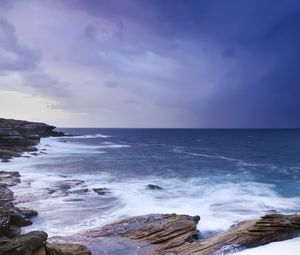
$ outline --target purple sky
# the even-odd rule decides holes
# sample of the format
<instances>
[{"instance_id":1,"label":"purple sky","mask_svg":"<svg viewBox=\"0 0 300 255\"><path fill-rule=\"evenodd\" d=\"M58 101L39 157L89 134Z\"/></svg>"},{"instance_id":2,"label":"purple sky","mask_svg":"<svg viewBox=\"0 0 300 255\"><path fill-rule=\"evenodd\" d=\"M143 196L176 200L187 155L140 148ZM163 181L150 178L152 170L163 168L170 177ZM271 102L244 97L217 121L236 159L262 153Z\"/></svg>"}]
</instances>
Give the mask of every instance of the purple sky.
<instances>
[{"instance_id":1,"label":"purple sky","mask_svg":"<svg viewBox=\"0 0 300 255\"><path fill-rule=\"evenodd\" d=\"M296 0L275 1L271 0L226 0L87 0L0 0L0 116L5 117L42 121L60 126L99 127L300 127L300 2Z\"/></svg>"}]
</instances>

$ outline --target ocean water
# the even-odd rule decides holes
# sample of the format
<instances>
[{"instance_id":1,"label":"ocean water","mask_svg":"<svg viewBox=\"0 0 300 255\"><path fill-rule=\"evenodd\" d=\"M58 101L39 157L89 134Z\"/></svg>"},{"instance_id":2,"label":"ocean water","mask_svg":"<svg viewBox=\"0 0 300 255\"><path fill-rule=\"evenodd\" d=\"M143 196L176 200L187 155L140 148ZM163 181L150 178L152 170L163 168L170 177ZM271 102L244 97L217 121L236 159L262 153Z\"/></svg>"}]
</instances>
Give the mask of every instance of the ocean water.
<instances>
[{"instance_id":1,"label":"ocean water","mask_svg":"<svg viewBox=\"0 0 300 255\"><path fill-rule=\"evenodd\" d=\"M46 230L50 236L75 234L80 231L106 224L124 217L154 213L178 213L202 216L198 227L203 237L227 229L232 225L242 220L254 218L273 210L283 213L296 213L300 211L300 130L289 130L173 129L60 129L65 132L76 136L57 138L44 138L38 146L39 152L38 157L26 152L23 157L1 165L1 169L18 170L22 175L22 183L13 189L20 205L36 209L39 213L32 226L28 227L25 231L36 229ZM296 255L300 250L300 238L267 245L253 250L249 249L239 254L281 254ZM107 188L109 192L104 195L97 195L92 188ZM145 187L149 184L159 185L163 190L150 190ZM286 253L281 252L279 247L284 247Z\"/></svg>"}]
</instances>

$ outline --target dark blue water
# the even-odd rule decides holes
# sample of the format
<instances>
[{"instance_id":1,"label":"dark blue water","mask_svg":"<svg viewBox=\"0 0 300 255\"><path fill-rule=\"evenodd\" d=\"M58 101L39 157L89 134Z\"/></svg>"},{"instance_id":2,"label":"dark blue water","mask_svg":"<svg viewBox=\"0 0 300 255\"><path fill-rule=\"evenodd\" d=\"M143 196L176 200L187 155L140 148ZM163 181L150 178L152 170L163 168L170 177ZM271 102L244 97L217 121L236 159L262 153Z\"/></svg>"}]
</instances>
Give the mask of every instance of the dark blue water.
<instances>
[{"instance_id":1,"label":"dark blue water","mask_svg":"<svg viewBox=\"0 0 300 255\"><path fill-rule=\"evenodd\" d=\"M20 170L23 182L15 191L22 205L35 208L39 211L39 216L29 229L45 229L50 235L61 234L71 234L125 217L150 213L182 213L201 216L200 227L202 232L222 230L239 221L259 216L271 210L287 213L300 212L300 130L288 130L174 129L60 129L66 133L76 135L69 137L43 139L39 147L41 154L36 157L32 155L28 158L17 159L5 166ZM72 191L84 188L89 192L79 193L65 192L58 190L61 184L72 181ZM110 192L102 196L95 193L92 188L106 187ZM162 190L150 190L146 188L147 184L161 185ZM79 184L74 184L73 180L83 181Z\"/></svg>"},{"instance_id":2,"label":"dark blue water","mask_svg":"<svg viewBox=\"0 0 300 255\"><path fill-rule=\"evenodd\" d=\"M207 177L222 182L227 178L233 181L252 181L273 184L278 192L285 196L300 196L300 130L271 130L207 129L61 129L66 133L79 135L94 134L110 135L109 141L116 144L126 144L132 147L111 150L100 157L93 155L88 155L80 160L88 164L88 171L106 171L119 178L130 178L138 176L152 176L188 178L195 176ZM75 141L79 143L87 143L91 145L100 145L103 139L83 139ZM71 168L78 167L78 171L82 171L82 167L77 164Z\"/></svg>"}]
</instances>

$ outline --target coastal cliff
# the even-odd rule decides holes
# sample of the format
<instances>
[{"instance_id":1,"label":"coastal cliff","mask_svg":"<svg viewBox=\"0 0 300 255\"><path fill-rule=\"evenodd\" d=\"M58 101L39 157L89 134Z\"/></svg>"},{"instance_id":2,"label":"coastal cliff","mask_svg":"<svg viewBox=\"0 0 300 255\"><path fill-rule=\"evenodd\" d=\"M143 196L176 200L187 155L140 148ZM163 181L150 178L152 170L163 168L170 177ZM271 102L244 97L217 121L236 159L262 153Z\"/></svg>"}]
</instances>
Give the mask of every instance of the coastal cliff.
<instances>
[{"instance_id":1,"label":"coastal cliff","mask_svg":"<svg viewBox=\"0 0 300 255\"><path fill-rule=\"evenodd\" d=\"M0 255L65 255L69 254L80 255L91 255L90 251L85 247L79 244L46 244L48 234L43 231L32 231L25 234L21 234L21 228L32 224L30 219L37 216L38 212L28 208L23 208L15 206L14 201L14 194L9 187L14 186L21 182L20 176L19 172L13 171L0 171ZM6 162L13 157L20 157L23 152L31 152L37 150L36 146L42 137L59 136L64 136L64 133L55 131L55 127L42 123L33 122L0 118L0 156L1 162Z\"/></svg>"},{"instance_id":2,"label":"coastal cliff","mask_svg":"<svg viewBox=\"0 0 300 255\"><path fill-rule=\"evenodd\" d=\"M13 157L19 157L24 152L33 151L37 150L35 146L37 145L42 137L57 136L63 136L65 133L55 131L55 126L48 125L43 123L24 121L20 120L6 119L0 118L0 159L3 163Z\"/></svg>"}]
</instances>

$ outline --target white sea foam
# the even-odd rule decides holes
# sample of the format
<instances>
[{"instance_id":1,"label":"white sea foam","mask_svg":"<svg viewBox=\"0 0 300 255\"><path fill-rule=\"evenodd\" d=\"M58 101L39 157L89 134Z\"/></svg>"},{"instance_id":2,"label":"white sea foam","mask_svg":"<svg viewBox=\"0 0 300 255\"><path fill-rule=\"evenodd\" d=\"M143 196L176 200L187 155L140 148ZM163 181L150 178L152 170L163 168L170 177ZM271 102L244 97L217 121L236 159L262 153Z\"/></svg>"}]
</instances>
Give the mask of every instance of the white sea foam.
<instances>
[{"instance_id":1,"label":"white sea foam","mask_svg":"<svg viewBox=\"0 0 300 255\"><path fill-rule=\"evenodd\" d=\"M109 142L104 142L100 145L93 145L75 142L66 140L65 138L61 139L62 138L56 138L50 137L52 138L43 138L37 147L41 152L44 148L46 151L44 152L51 154L72 154L77 153L81 154L85 153L90 154L94 154L105 153L105 151L98 150L100 149L119 148L123 148L130 147L130 145L124 144L116 144Z\"/></svg>"},{"instance_id":2,"label":"white sea foam","mask_svg":"<svg viewBox=\"0 0 300 255\"><path fill-rule=\"evenodd\" d=\"M193 156L208 158L215 159L219 159L234 162L241 166L258 166L258 164L257 163L253 163L245 162L244 160L240 159L233 158L220 155L214 155L206 154L202 153L188 152L182 150L178 147L174 148L173 151L177 153L181 153Z\"/></svg>"},{"instance_id":3,"label":"white sea foam","mask_svg":"<svg viewBox=\"0 0 300 255\"><path fill-rule=\"evenodd\" d=\"M46 149L46 154L42 154L38 157L14 159L12 162L0 165L2 169L20 170L22 177L22 184L13 188L18 197L26 195L30 198L21 205L33 208L39 211L39 216L34 219L34 224L26 230L40 229L45 230L51 235L67 235L106 224L124 217L155 213L176 213L194 215L200 215L201 219L198 227L203 235L211 231L220 231L228 229L231 225L243 220L258 217L269 210L276 210L283 213L293 213L300 210L300 197L285 198L276 193L273 186L261 183L251 182L243 182L237 183L233 182L219 183L214 182L213 178L197 177L187 179L150 177L122 180L103 172L78 174L78 173L66 176L61 176L36 167L37 162L45 162L49 164L54 157L63 157L67 155L111 152L109 149L130 147L130 145L113 143L106 141L96 145L80 143L73 138L44 138L38 146L39 151ZM257 254L262 255L297 255L293 252L299 250L300 238L289 241L271 244L261 247L240 252L239 255ZM89 187L89 192L82 194L72 194L67 197L50 195L46 192L46 188L52 188L59 182L68 179L77 179L86 181L76 188ZM183 152L196 156L233 161L239 164L240 160L217 155ZM97 195L91 188L105 187L111 190L109 194L102 196ZM145 186L151 183L161 186L164 190L147 190Z\"/></svg>"},{"instance_id":4,"label":"white sea foam","mask_svg":"<svg viewBox=\"0 0 300 255\"><path fill-rule=\"evenodd\" d=\"M63 199L42 199L39 203L27 204L25 206L34 206L41 212L41 216L47 224L47 230L50 235L63 234L72 234L85 229L106 224L124 217L148 214L151 213L176 213L194 215L201 215L201 220L198 226L202 233L225 230L233 224L246 219L255 218L263 214L269 210L277 210L281 212L290 212L299 209L300 200L296 198L292 198L286 199L279 196L271 189L271 186L257 183L245 183L235 184L231 183L223 184L215 184L211 183L207 180L198 178L184 181L177 179L164 180L155 178L148 180L131 180L119 182L114 182L111 176L107 175L100 174L96 175L83 175L73 176L71 178L85 180L85 185L90 188L105 187L109 189L111 193L108 194L107 201L103 204L103 198L91 191L83 197L84 201L73 204L66 204ZM159 191L147 190L145 185L152 183L162 186L164 190ZM67 212L72 210L76 211L76 217L72 212L68 217L68 221L65 222L64 217L66 216L64 212L58 213L57 207ZM46 181L58 181L54 178L51 178ZM103 210L103 206L107 206L107 210ZM78 217L82 217L79 223ZM34 185L39 185L37 181ZM33 227L39 227L37 224ZM45 187L45 183L41 186Z\"/></svg>"},{"instance_id":5,"label":"white sea foam","mask_svg":"<svg viewBox=\"0 0 300 255\"><path fill-rule=\"evenodd\" d=\"M294 239L278 242L274 242L267 245L262 246L255 248L249 249L236 253L236 255L298 255L300 252L300 237Z\"/></svg>"},{"instance_id":6,"label":"white sea foam","mask_svg":"<svg viewBox=\"0 0 300 255\"><path fill-rule=\"evenodd\" d=\"M110 135L96 134L92 135L88 135L68 136L67 136L63 138L72 139L86 139L101 138L107 138L111 137Z\"/></svg>"}]
</instances>

